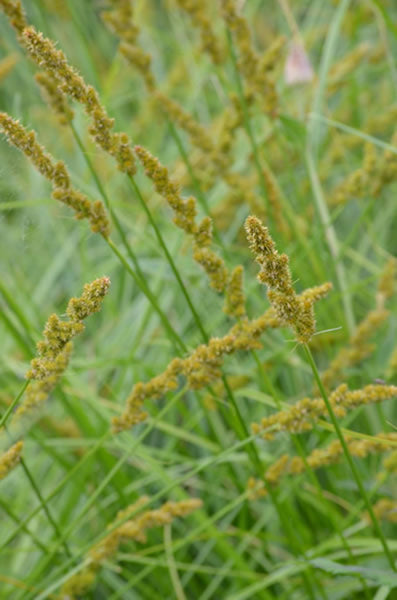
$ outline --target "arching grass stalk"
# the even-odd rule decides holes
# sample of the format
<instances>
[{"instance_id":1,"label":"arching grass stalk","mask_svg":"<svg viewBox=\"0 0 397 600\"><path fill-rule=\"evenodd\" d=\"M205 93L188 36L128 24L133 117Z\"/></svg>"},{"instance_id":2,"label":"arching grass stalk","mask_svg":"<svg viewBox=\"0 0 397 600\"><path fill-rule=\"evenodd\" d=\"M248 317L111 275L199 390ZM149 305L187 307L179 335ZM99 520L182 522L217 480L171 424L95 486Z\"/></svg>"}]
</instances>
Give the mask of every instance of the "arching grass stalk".
<instances>
[{"instance_id":1,"label":"arching grass stalk","mask_svg":"<svg viewBox=\"0 0 397 600\"><path fill-rule=\"evenodd\" d=\"M29 530L29 528L23 523L22 529L32 540L41 551L45 554L49 551L46 545L40 541L36 534ZM20 518L13 511L9 505L9 503L0 498L0 505L1 507L15 523L20 524Z\"/></svg>"},{"instance_id":2,"label":"arching grass stalk","mask_svg":"<svg viewBox=\"0 0 397 600\"><path fill-rule=\"evenodd\" d=\"M177 345L179 351L187 352L187 348L182 339L174 329L158 304L154 296L148 287L144 285L144 289L141 288L140 282L142 281L115 244L109 237L107 242L112 251L117 257L145 294L158 314L166 330Z\"/></svg>"},{"instance_id":3,"label":"arching grass stalk","mask_svg":"<svg viewBox=\"0 0 397 600\"><path fill-rule=\"evenodd\" d=\"M164 527L164 544L166 556L167 561L171 580L173 587L176 600L187 600L181 582L176 564L172 541L171 524L166 524Z\"/></svg>"},{"instance_id":4,"label":"arching grass stalk","mask_svg":"<svg viewBox=\"0 0 397 600\"><path fill-rule=\"evenodd\" d=\"M67 556L70 557L72 556L71 552L66 541L63 537L63 535L57 523L53 517L51 512L45 500L42 495L38 486L22 456L20 459L20 463L24 472L30 483L33 490L39 501L42 508L45 513L49 523L50 523L56 534L59 539L60 543L63 547Z\"/></svg>"},{"instance_id":5,"label":"arching grass stalk","mask_svg":"<svg viewBox=\"0 0 397 600\"><path fill-rule=\"evenodd\" d=\"M358 470L350 453L339 424L334 412L326 391L322 383L321 378L310 349L307 344L303 344L304 351L327 409L331 420L342 447L343 451L359 490L378 537L383 547L386 556L392 570L396 571L393 558L384 535L372 507Z\"/></svg>"},{"instance_id":6,"label":"arching grass stalk","mask_svg":"<svg viewBox=\"0 0 397 600\"><path fill-rule=\"evenodd\" d=\"M199 315L198 314L179 272L172 257L156 222L149 208L142 195L140 190L133 177L129 174L127 174L131 186L143 209L151 225L159 243L164 253L172 271L178 283L188 305L197 326L205 342L208 342L209 337L205 330Z\"/></svg>"}]
</instances>

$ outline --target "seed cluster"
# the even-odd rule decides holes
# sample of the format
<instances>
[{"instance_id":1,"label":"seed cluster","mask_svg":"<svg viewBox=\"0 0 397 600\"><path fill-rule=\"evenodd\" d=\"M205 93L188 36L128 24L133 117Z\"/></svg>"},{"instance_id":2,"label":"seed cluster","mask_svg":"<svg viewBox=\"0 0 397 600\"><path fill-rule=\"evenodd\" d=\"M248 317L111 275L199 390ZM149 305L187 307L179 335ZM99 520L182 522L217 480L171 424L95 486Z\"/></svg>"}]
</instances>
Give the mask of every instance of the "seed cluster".
<instances>
[{"instance_id":1,"label":"seed cluster","mask_svg":"<svg viewBox=\"0 0 397 600\"><path fill-rule=\"evenodd\" d=\"M19 441L12 446L4 453L0 457L0 480L4 479L18 464L20 460L23 448L23 442Z\"/></svg>"},{"instance_id":2,"label":"seed cluster","mask_svg":"<svg viewBox=\"0 0 397 600\"><path fill-rule=\"evenodd\" d=\"M90 85L86 84L83 78L73 67L69 65L65 55L61 50L57 50L53 42L45 37L33 27L28 27L23 30L21 41L32 59L47 73L57 81L61 91L84 106L86 112L92 121L89 131L97 144L106 152L114 157L120 170L130 175L135 175L135 164L134 157L128 136L124 133L114 133L112 130L114 126L114 119L110 118L101 102L95 89Z\"/></svg>"},{"instance_id":3,"label":"seed cluster","mask_svg":"<svg viewBox=\"0 0 397 600\"><path fill-rule=\"evenodd\" d=\"M307 343L315 332L315 323L313 306L315 301L325 296L332 287L330 283L323 284L321 288L316 288L316 292L311 294L303 294L298 298L292 285L291 274L289 268L289 260L286 254L279 254L269 233L268 228L263 226L258 217L250 216L245 223L245 227L250 247L261 269L258 275L258 280L268 286L268 297L280 320L294 329L298 342Z\"/></svg>"},{"instance_id":4,"label":"seed cluster","mask_svg":"<svg viewBox=\"0 0 397 600\"><path fill-rule=\"evenodd\" d=\"M65 163L61 161L55 162L54 158L37 142L35 131L27 131L19 121L15 120L6 113L0 113L0 130L4 132L9 142L25 154L35 167L52 185L52 197L73 209L76 219L87 219L90 223L92 231L100 234L107 238L110 232L110 223L102 202L98 201L92 202L82 193L73 187Z\"/></svg>"},{"instance_id":5,"label":"seed cluster","mask_svg":"<svg viewBox=\"0 0 397 600\"><path fill-rule=\"evenodd\" d=\"M276 432L287 431L294 433L301 433L313 429L314 423L329 414L323 398L307 398L301 400L287 408L261 420L260 424L254 423L251 428L255 434L263 432L264 439L272 439ZM397 396L397 386L371 384L357 390L349 390L347 384L343 384L330 394L329 401L336 416L340 418L345 416L349 411L360 406L380 402Z\"/></svg>"}]
</instances>

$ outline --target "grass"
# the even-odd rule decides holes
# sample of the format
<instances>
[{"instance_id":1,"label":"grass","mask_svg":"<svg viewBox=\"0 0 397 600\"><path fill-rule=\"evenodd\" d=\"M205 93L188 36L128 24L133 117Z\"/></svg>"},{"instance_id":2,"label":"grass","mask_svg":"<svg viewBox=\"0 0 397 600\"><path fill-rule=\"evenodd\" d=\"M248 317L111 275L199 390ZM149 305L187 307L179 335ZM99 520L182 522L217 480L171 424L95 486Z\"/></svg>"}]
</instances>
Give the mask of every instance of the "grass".
<instances>
[{"instance_id":1,"label":"grass","mask_svg":"<svg viewBox=\"0 0 397 600\"><path fill-rule=\"evenodd\" d=\"M222 364L206 362L195 386L186 373L157 397L151 397L147 383L162 374L173 359L187 360L197 348L239 330L248 321L223 313L224 293L214 291L203 268L193 259L192 238L174 224L172 211L138 162L135 176L118 171L115 161L93 142L82 106L73 101L74 120L63 126L41 96L33 76L38 68L19 44L5 13L0 10L0 108L36 134L48 152L66 163L74 185L90 199L103 201L112 225L109 239L91 232L87 220L74 220L72 211L51 198L51 186L4 136L0 140L0 212L2 272L0 283L1 386L0 399L0 477L7 450L20 438L24 443L22 457L0 482L1 539L0 544L0 597L21 600L53 598L122 599L325 599L394 598L397 586L396 562L395 399L369 401L397 380L395 271L384 269L397 252L395 194L397 176L395 124L396 104L396 9L391 2L200 2L193 18L181 0L134 2L133 20L139 27L133 64L119 52L119 38L104 22L101 11L123 3L34 0L24 3L28 21L54 41L97 93L119 131L156 156L180 185L184 200L191 194L197 199L197 222L207 215L213 222L212 248L230 271L243 264L247 318L256 320L270 305L244 234L245 217L255 213L266 224L280 254L287 253L296 294L330 280L334 289L315 304L316 332L307 344L299 344L291 327L265 328L254 348L251 332L243 350L226 352ZM84 332L76 337L70 363L40 411L36 411L17 436L13 427L15 412L36 382L24 379L48 318L54 311L65 321L68 299L81 295L83 285L105 275L112 284L99 312L86 319ZM286 37L259 84L242 63L241 40L221 8L235 5L250 29L254 60L261 60L280 34ZM251 431L251 424L292 407L304 397L317 398L327 407L319 419L308 408L306 429ZM315 73L312 81L288 86L283 71L293 37L303 42ZM134 384L144 383L146 420L115 434L110 423L122 415ZM109 548L111 537L148 518L145 541L124 535L99 564L92 559L98 548ZM360 405L341 413L332 392L344 382L351 390L368 389ZM200 45L200 20L207 18L224 56L218 65ZM159 522L165 502L185 502L198 497L202 505L188 514ZM353 349L328 388L322 381L333 360L345 349ZM373 311L387 308L388 314L354 342L357 329ZM340 443L342 450L338 460L316 465L313 454ZM190 117L188 125L153 95L158 91L177 102ZM303 462L304 470L294 473L281 466L284 453ZM93 567L93 581L72 593L67 586L82 581ZM120 513L143 496L149 497L145 506ZM139 57L151 55L151 66L140 69ZM144 85L150 68L156 85ZM369 148L376 152L376 164L369 163ZM280 469L276 485L268 473ZM2 58L13 67L2 73ZM212 148L203 150L203 135ZM362 444L360 455L351 440ZM390 503L382 513L379 501Z\"/></svg>"}]
</instances>

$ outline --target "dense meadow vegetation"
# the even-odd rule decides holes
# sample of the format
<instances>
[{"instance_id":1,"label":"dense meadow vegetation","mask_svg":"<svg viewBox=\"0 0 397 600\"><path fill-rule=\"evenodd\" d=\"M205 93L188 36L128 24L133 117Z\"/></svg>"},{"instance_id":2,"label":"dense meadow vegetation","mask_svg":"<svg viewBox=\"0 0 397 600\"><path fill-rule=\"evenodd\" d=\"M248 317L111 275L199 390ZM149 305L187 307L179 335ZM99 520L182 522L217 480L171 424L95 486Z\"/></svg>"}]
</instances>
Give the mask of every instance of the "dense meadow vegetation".
<instances>
[{"instance_id":1,"label":"dense meadow vegetation","mask_svg":"<svg viewBox=\"0 0 397 600\"><path fill-rule=\"evenodd\" d=\"M397 386L396 307L397 255L397 4L392 0L24 0L0 0L0 382L0 599L185 600L342 600L396 598L397 448L396 410Z\"/></svg>"}]
</instances>

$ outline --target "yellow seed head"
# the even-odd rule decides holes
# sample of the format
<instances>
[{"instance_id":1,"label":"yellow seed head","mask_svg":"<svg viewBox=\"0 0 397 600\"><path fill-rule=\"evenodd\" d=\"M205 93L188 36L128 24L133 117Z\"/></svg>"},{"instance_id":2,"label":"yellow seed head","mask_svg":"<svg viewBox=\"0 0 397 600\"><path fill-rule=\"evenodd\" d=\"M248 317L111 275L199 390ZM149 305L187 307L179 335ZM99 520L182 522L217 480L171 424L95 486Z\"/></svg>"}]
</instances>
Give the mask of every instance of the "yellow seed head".
<instances>
[{"instance_id":1,"label":"yellow seed head","mask_svg":"<svg viewBox=\"0 0 397 600\"><path fill-rule=\"evenodd\" d=\"M56 357L52 360L48 360L46 364L47 366L45 378L31 382L25 393L23 401L16 411L15 415L12 421L12 425L18 427L23 424L19 422L20 418L31 414L31 412L39 410L45 403L49 395L56 386L62 376L68 365L71 352L73 347L72 342L68 342Z\"/></svg>"},{"instance_id":2,"label":"yellow seed head","mask_svg":"<svg viewBox=\"0 0 397 600\"><path fill-rule=\"evenodd\" d=\"M61 90L60 90L58 82L46 72L40 72L35 75L35 80L39 85L43 96L58 117L59 121L62 125L66 125L73 119L74 115L73 111L68 105L65 97Z\"/></svg>"},{"instance_id":3,"label":"yellow seed head","mask_svg":"<svg viewBox=\"0 0 397 600\"><path fill-rule=\"evenodd\" d=\"M240 318L244 317L246 313L245 306L245 297L243 287L243 267L239 264L232 272L227 285L225 303L223 310L228 315L236 318Z\"/></svg>"},{"instance_id":4,"label":"yellow seed head","mask_svg":"<svg viewBox=\"0 0 397 600\"><path fill-rule=\"evenodd\" d=\"M314 449L305 459L299 456L282 455L275 463L268 468L265 474L265 480L273 486L277 486L284 475L296 475L304 472L308 467L314 470L337 463L343 458L344 454L343 448L339 440L333 440L327 447ZM389 441L397 441L397 434L393 432L389 433L379 432L371 439L359 439L348 436L344 438L351 455L360 458L364 458L371 454L386 452L390 450Z\"/></svg>"},{"instance_id":5,"label":"yellow seed head","mask_svg":"<svg viewBox=\"0 0 397 600\"><path fill-rule=\"evenodd\" d=\"M45 326L43 333L44 340L39 342L37 346L39 357L35 358L31 361L31 368L26 375L27 379L45 380L53 374L59 372L59 366L56 361L62 351L71 339L80 333L84 328L82 321L90 315L100 310L102 301L110 286L110 280L106 277L102 277L89 284L85 284L83 293L80 298L72 298L68 304L67 311L68 321L61 321L59 317L55 314L50 316Z\"/></svg>"},{"instance_id":6,"label":"yellow seed head","mask_svg":"<svg viewBox=\"0 0 397 600\"><path fill-rule=\"evenodd\" d=\"M18 61L18 56L15 54L9 54L11 55L7 56L1 60L0 61L0 81L1 81L6 78L8 74L12 71L15 65Z\"/></svg>"},{"instance_id":7,"label":"yellow seed head","mask_svg":"<svg viewBox=\"0 0 397 600\"><path fill-rule=\"evenodd\" d=\"M0 457L0 480L5 478L11 470L15 468L19 462L23 448L23 442L19 441L10 448L4 453Z\"/></svg>"},{"instance_id":8,"label":"yellow seed head","mask_svg":"<svg viewBox=\"0 0 397 600\"><path fill-rule=\"evenodd\" d=\"M101 104L96 90L90 85L86 84L82 77L68 62L65 55L61 50L57 50L53 42L46 38L32 27L28 27L23 31L22 42L32 59L52 78L57 81L63 93L84 105L85 110L92 120L89 130L95 141L103 150L114 157L120 170L130 175L135 175L135 165L133 153L126 134L113 134L114 119L109 118L105 109Z\"/></svg>"},{"instance_id":9,"label":"yellow seed head","mask_svg":"<svg viewBox=\"0 0 397 600\"><path fill-rule=\"evenodd\" d=\"M56 162L52 156L37 142L35 132L26 130L18 121L13 119L6 113L0 113L0 128L5 134L8 140L12 144L27 156L37 170L51 182L53 188L52 197L73 209L77 219L87 219L90 223L93 232L108 237L110 232L110 223L103 205L101 201L90 202L86 196L72 187L69 174L63 161Z\"/></svg>"},{"instance_id":10,"label":"yellow seed head","mask_svg":"<svg viewBox=\"0 0 397 600\"><path fill-rule=\"evenodd\" d=\"M208 344L199 345L188 357L182 359L176 358L171 361L163 373L157 376L147 383L140 382L135 384L131 393L127 400L126 407L122 415L112 419L113 432L117 433L127 429L145 420L148 414L142 410L145 400L157 398L177 388L179 375L186 377L190 389L201 389L218 380L221 376L220 368L225 356L240 350L248 351L259 346L258 338L266 329L280 327L280 321L274 313L272 308L260 317L252 321L245 319L233 326L228 334L221 338L211 338Z\"/></svg>"},{"instance_id":11,"label":"yellow seed head","mask_svg":"<svg viewBox=\"0 0 397 600\"><path fill-rule=\"evenodd\" d=\"M315 422L322 417L326 417L328 413L324 400L321 398L304 398L288 408L268 417L263 418L260 424L253 424L252 428L255 434L264 431L264 437L271 440L275 432L282 431L287 431L295 433L299 433L311 430ZM394 398L397 394L397 387L385 385L369 385L361 389L349 391L347 384L343 384L330 394L329 400L337 417L344 417L350 410L368 404L381 402L387 399Z\"/></svg>"},{"instance_id":12,"label":"yellow seed head","mask_svg":"<svg viewBox=\"0 0 397 600\"><path fill-rule=\"evenodd\" d=\"M11 24L19 35L21 35L24 29L28 25L25 13L22 7L20 0L0 0L0 6L9 19Z\"/></svg>"},{"instance_id":13,"label":"yellow seed head","mask_svg":"<svg viewBox=\"0 0 397 600\"><path fill-rule=\"evenodd\" d=\"M202 49L210 55L215 64L221 64L224 60L224 53L216 36L213 30L209 16L208 17L209 5L203 0L177 0L177 2L181 8L187 12L191 17L193 25L200 31Z\"/></svg>"},{"instance_id":14,"label":"yellow seed head","mask_svg":"<svg viewBox=\"0 0 397 600\"><path fill-rule=\"evenodd\" d=\"M268 297L274 308L279 318L294 329L298 342L308 342L315 331L315 322L313 306L314 302L321 297L332 287L329 283L322 286L321 295L317 290L317 295L309 294L303 294L298 297L293 289L291 276L288 264L288 257L284 254L280 255L277 250L267 228L263 226L257 217L250 216L246 219L245 227L250 247L255 256L255 260L262 266L257 279L268 286Z\"/></svg>"}]
</instances>

